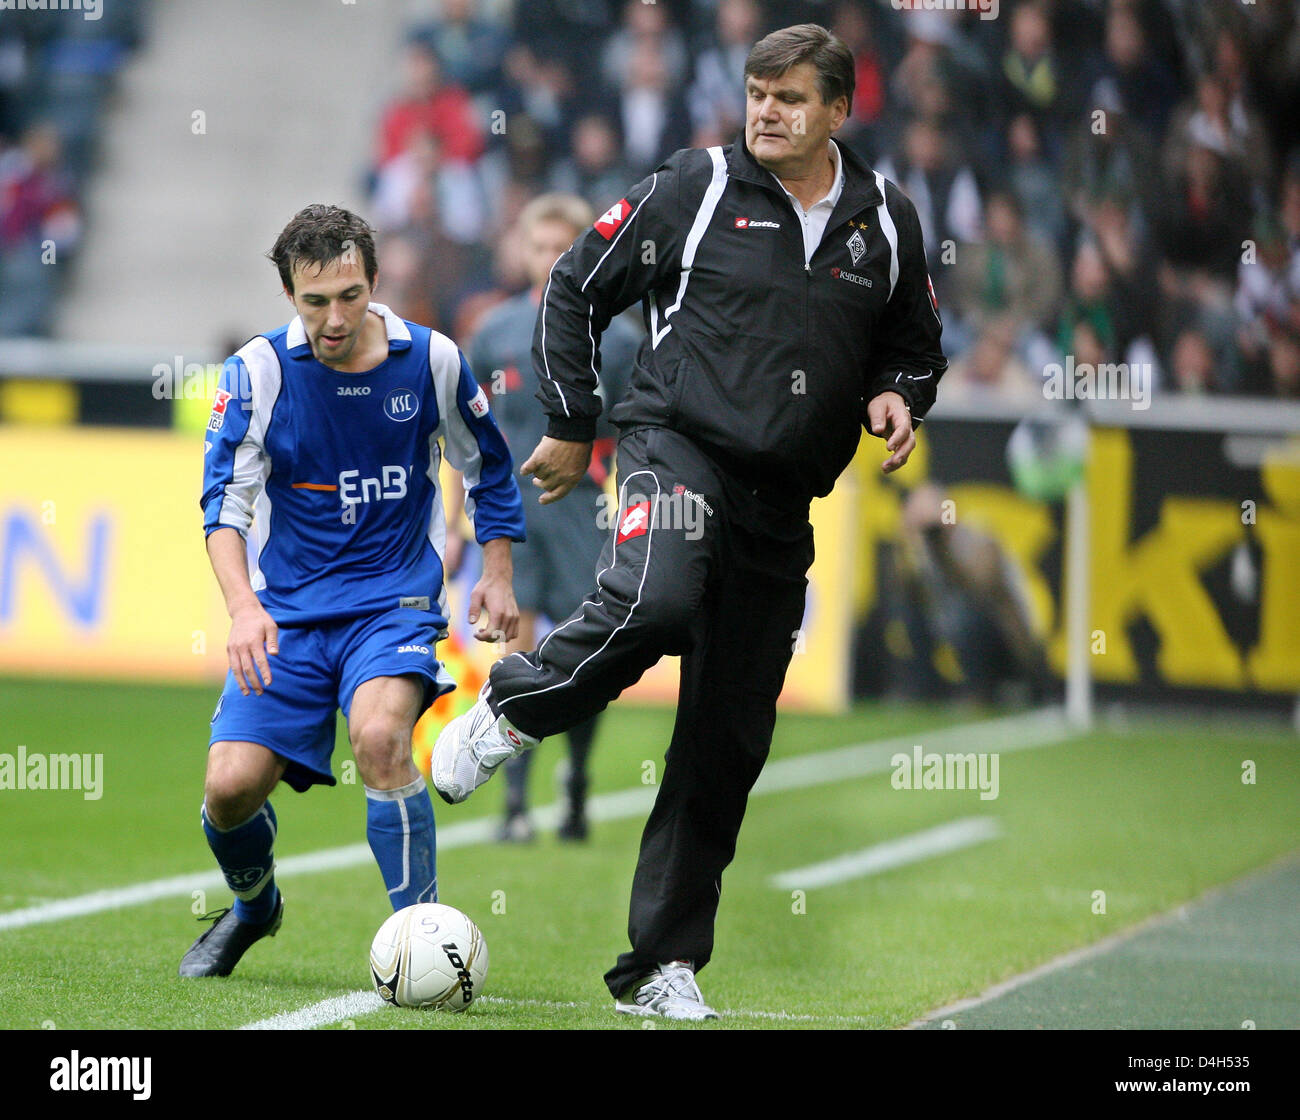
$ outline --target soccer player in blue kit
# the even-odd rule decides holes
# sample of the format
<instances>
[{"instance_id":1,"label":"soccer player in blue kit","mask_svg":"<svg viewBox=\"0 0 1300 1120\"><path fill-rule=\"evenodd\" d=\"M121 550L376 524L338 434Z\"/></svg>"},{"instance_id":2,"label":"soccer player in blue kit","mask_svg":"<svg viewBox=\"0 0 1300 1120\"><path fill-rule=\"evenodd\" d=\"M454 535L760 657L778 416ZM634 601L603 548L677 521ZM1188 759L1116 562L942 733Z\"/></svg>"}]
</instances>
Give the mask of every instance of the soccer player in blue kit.
<instances>
[{"instance_id":1,"label":"soccer player in blue kit","mask_svg":"<svg viewBox=\"0 0 1300 1120\"><path fill-rule=\"evenodd\" d=\"M235 900L193 944L180 963L182 977L228 975L251 944L278 931L285 907L272 873L277 820L268 798L280 780L301 793L314 784L331 785L336 712L341 707L366 795L367 835L394 909L437 898L434 818L427 788L411 760L411 729L430 702L455 686L433 654L447 624L442 562L446 526L437 481L442 452L464 475L465 505L484 553L484 574L471 593L468 616L480 641L510 640L519 617L512 590L511 542L524 539L522 502L508 450L468 365L453 342L370 301L378 275L372 231L364 221L339 207L312 205L295 215L269 253L298 316L285 327L255 337L226 362L206 432L202 505L208 552L231 618L228 679L213 716L202 812L202 829Z\"/></svg>"}]
</instances>

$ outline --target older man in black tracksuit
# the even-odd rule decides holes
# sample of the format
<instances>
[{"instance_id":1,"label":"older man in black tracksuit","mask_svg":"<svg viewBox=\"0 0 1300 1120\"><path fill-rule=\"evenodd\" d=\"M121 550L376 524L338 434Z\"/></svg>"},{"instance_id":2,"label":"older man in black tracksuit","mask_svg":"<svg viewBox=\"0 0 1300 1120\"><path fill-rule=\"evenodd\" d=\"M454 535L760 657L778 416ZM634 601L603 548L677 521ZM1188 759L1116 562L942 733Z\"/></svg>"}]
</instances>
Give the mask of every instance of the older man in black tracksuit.
<instances>
[{"instance_id":1,"label":"older man in black tracksuit","mask_svg":"<svg viewBox=\"0 0 1300 1120\"><path fill-rule=\"evenodd\" d=\"M433 756L433 781L445 801L463 801L505 758L598 712L665 654L683 655L679 705L658 799L645 829L632 890L629 930L632 945L605 977L620 1012L688 1019L712 1018L693 976L711 957L721 874L732 858L747 799L768 754L778 698L803 615L807 571L814 557L809 500L827 494L856 451L862 426L886 441L885 472L903 465L914 445L913 426L930 407L946 364L918 219L908 198L830 137L850 111L853 61L843 44L814 24L769 34L751 53L746 69L747 117L745 135L728 147L678 151L596 221L554 265L539 311L533 352L549 433L523 467L549 502L563 497L585 472L597 416L598 340L613 314L641 299L648 329L623 402L612 415L619 428L619 516L601 559L595 592L533 652L498 661L476 707L444 729Z\"/></svg>"}]
</instances>

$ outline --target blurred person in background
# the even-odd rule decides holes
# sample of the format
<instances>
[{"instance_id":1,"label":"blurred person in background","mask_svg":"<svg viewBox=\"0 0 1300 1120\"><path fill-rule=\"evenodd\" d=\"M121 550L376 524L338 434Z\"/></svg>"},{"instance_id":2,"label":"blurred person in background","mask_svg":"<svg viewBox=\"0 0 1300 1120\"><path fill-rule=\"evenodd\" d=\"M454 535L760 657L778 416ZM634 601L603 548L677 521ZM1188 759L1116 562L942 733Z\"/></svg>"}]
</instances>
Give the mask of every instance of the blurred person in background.
<instances>
[{"instance_id":1,"label":"blurred person in background","mask_svg":"<svg viewBox=\"0 0 1300 1120\"><path fill-rule=\"evenodd\" d=\"M1003 112L1012 117L1024 115L1030 118L1053 160L1059 160L1064 144L1063 120L1069 113L1077 111L1077 100L1069 86L1069 79L1058 58L1047 5L1039 0L1031 0L1018 5L1011 11L1008 42L1001 59L998 91Z\"/></svg>"},{"instance_id":2,"label":"blurred person in background","mask_svg":"<svg viewBox=\"0 0 1300 1120\"><path fill-rule=\"evenodd\" d=\"M624 154L635 175L646 174L671 153L688 145L690 141L689 113L682 88L673 83L662 47L652 38L637 39L626 56L626 69L613 97L621 127Z\"/></svg>"},{"instance_id":3,"label":"blurred person in background","mask_svg":"<svg viewBox=\"0 0 1300 1120\"><path fill-rule=\"evenodd\" d=\"M1149 143L1156 143L1164 135L1167 123L1178 96L1176 77L1151 47L1136 5L1118 0L1112 0L1106 19L1104 54L1095 80L1113 88L1126 114L1143 132ZM1098 104L1100 100L1095 85L1091 103Z\"/></svg>"},{"instance_id":4,"label":"blurred person in background","mask_svg":"<svg viewBox=\"0 0 1300 1120\"><path fill-rule=\"evenodd\" d=\"M1268 354L1268 368L1270 379L1270 395L1278 399L1300 400L1300 329L1289 323L1276 325L1271 332ZM1293 308L1295 319L1300 319L1300 304Z\"/></svg>"},{"instance_id":5,"label":"blurred person in background","mask_svg":"<svg viewBox=\"0 0 1300 1120\"><path fill-rule=\"evenodd\" d=\"M1053 680L1026 591L1023 573L993 535L970 524L940 486L928 482L913 489L903 504L896 569L898 608L909 629L909 647L931 654L949 651L956 663L948 666L948 677L961 676L955 686L960 696L988 705L1009 699L1021 702L1039 702L1049 693Z\"/></svg>"},{"instance_id":6,"label":"blurred person in background","mask_svg":"<svg viewBox=\"0 0 1300 1120\"><path fill-rule=\"evenodd\" d=\"M729 142L744 123L743 68L749 51L759 32L761 13L756 0L719 0L716 15L716 26L711 44L698 54L695 64L695 79L690 89L689 104L694 132L692 146L701 147Z\"/></svg>"},{"instance_id":7,"label":"blurred person in background","mask_svg":"<svg viewBox=\"0 0 1300 1120\"><path fill-rule=\"evenodd\" d=\"M1041 378L1036 377L1015 352L1019 333L1017 321L1009 317L988 320L982 327L973 344L967 347L962 354L951 361L949 373L945 377L945 397L950 400L991 401L1013 404L1028 404L1042 397Z\"/></svg>"},{"instance_id":8,"label":"blurred person in background","mask_svg":"<svg viewBox=\"0 0 1300 1120\"><path fill-rule=\"evenodd\" d=\"M596 217L586 202L575 196L552 193L535 198L522 211L515 235L523 245L530 289L493 309L483 318L466 349L471 367L492 400L494 416L517 462L544 437L548 420L536 401L539 378L532 361L532 345L540 301L554 263ZM566 502L553 506L524 501L526 542L513 548L514 590L520 613L518 637L507 646L507 654L536 648L540 617L555 622L567 618L590 591L590 578L609 533L609 516L604 491L613 452L612 428L605 424L593 450L591 465ZM568 729L569 764L565 785L565 810L557 833L561 840L585 841L589 827L586 814L587 762L600 716L594 716ZM601 338L601 387L605 414L622 398L640 341L626 324L615 318ZM506 762L506 813L497 837L503 841L526 842L535 834L528 816L527 782L533 751ZM454 574L460 566L464 544L458 497L464 488L449 487L447 569Z\"/></svg>"},{"instance_id":9,"label":"blurred person in background","mask_svg":"<svg viewBox=\"0 0 1300 1120\"><path fill-rule=\"evenodd\" d=\"M414 137L424 131L436 137L443 160L472 163L483 154L484 143L471 100L463 88L446 80L438 55L425 41L414 39L407 42L401 57L401 91L382 112L375 166L380 167L404 152Z\"/></svg>"},{"instance_id":10,"label":"blurred person in background","mask_svg":"<svg viewBox=\"0 0 1300 1120\"><path fill-rule=\"evenodd\" d=\"M1090 211L1098 200L1107 196L1127 198L1136 211L1136 220L1149 227L1159 212L1163 202L1163 190L1159 172L1158 149L1131 120L1113 85L1102 82L1094 91L1094 106L1074 124L1068 135L1060 187L1072 224L1071 237L1080 225L1086 225Z\"/></svg>"},{"instance_id":11,"label":"blurred person in background","mask_svg":"<svg viewBox=\"0 0 1300 1120\"><path fill-rule=\"evenodd\" d=\"M1022 214L1031 234L1052 248L1059 258L1065 243L1067 227L1061 189L1059 168L1046 157L1037 125L1030 114L1021 113L1009 122L1006 137L1006 147L1008 155L1007 182L1019 201Z\"/></svg>"},{"instance_id":12,"label":"blurred person in background","mask_svg":"<svg viewBox=\"0 0 1300 1120\"><path fill-rule=\"evenodd\" d=\"M1221 153L1197 141L1190 149L1185 174L1169 184L1169 192L1157 222L1158 278L1170 322L1196 321L1215 340L1216 348L1228 348L1235 339L1237 325L1232 305L1245 242L1252 224L1247 183L1240 169L1226 160Z\"/></svg>"},{"instance_id":13,"label":"blurred person in background","mask_svg":"<svg viewBox=\"0 0 1300 1120\"><path fill-rule=\"evenodd\" d=\"M600 53L601 74L606 85L616 88L623 84L634 65L634 56L641 51L658 58L662 67L665 87L681 91L690 77L690 60L685 38L680 30L673 25L668 3L647 4L642 0L627 0L623 7L620 27L605 41Z\"/></svg>"},{"instance_id":14,"label":"blurred person in background","mask_svg":"<svg viewBox=\"0 0 1300 1120\"><path fill-rule=\"evenodd\" d=\"M854 54L856 85L853 110L841 131L840 138L866 160L875 160L883 149L886 97L889 78L885 53L876 43L874 18L868 5L854 0L844 0L835 6L831 29Z\"/></svg>"},{"instance_id":15,"label":"blurred person in background","mask_svg":"<svg viewBox=\"0 0 1300 1120\"><path fill-rule=\"evenodd\" d=\"M556 191L576 194L587 200L598 213L602 213L622 197L628 183L635 176L624 159L618 132L607 116L597 111L579 117L574 127L571 154L553 165L550 176L551 188Z\"/></svg>"},{"instance_id":16,"label":"blurred person in background","mask_svg":"<svg viewBox=\"0 0 1300 1120\"><path fill-rule=\"evenodd\" d=\"M1018 198L1005 188L989 193L984 218L986 236L982 242L958 245L954 270L952 307L964 320L967 329L979 334L992 320L1010 324L1017 337L1043 328L1057 311L1064 281L1060 264L1052 248L1028 234Z\"/></svg>"},{"instance_id":17,"label":"blurred person in background","mask_svg":"<svg viewBox=\"0 0 1300 1120\"><path fill-rule=\"evenodd\" d=\"M504 29L495 23L481 17L482 4L477 0L440 0L440 18L417 26L411 35L430 46L442 63L448 81L462 88L475 98L488 97L495 92L501 80L501 69L508 43Z\"/></svg>"},{"instance_id":18,"label":"blurred person in background","mask_svg":"<svg viewBox=\"0 0 1300 1120\"><path fill-rule=\"evenodd\" d=\"M0 154L0 336L47 334L53 313L59 267L75 249L81 232L81 216L64 169L59 131L52 125L41 122L26 129L18 145Z\"/></svg>"},{"instance_id":19,"label":"blurred person in background","mask_svg":"<svg viewBox=\"0 0 1300 1120\"><path fill-rule=\"evenodd\" d=\"M973 243L982 240L982 199L974 169L955 154L950 137L931 119L913 121L906 129L902 157L896 160L887 155L878 162L877 170L904 190L915 205L924 235L927 258L944 261L944 241ZM948 269L936 269L934 276L941 297L947 300Z\"/></svg>"},{"instance_id":20,"label":"blurred person in background","mask_svg":"<svg viewBox=\"0 0 1300 1120\"><path fill-rule=\"evenodd\" d=\"M1185 396L1198 396L1217 391L1219 387L1216 383L1216 357L1208 339L1202 331L1194 327L1185 329L1176 339L1168 365L1170 388Z\"/></svg>"}]
</instances>

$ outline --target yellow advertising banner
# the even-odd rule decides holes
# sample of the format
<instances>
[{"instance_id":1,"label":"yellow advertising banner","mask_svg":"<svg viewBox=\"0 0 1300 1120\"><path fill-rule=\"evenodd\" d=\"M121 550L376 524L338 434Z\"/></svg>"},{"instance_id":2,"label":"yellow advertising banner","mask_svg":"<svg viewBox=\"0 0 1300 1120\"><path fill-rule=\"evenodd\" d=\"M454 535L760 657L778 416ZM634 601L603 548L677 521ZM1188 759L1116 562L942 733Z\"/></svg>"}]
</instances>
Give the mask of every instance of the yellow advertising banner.
<instances>
[{"instance_id":1,"label":"yellow advertising banner","mask_svg":"<svg viewBox=\"0 0 1300 1120\"><path fill-rule=\"evenodd\" d=\"M219 681L224 674L228 620L205 554L199 505L201 437L165 432L79 428L45 432L15 426L0 428L0 672L165 681ZM793 656L782 700L786 705L832 712L847 705L851 611L843 593L854 569L855 485L846 477L837 493L813 506L817 546L804 625L791 636ZM500 651L495 646L474 641L464 617L467 586L459 581L448 590L453 639L438 651L464 685L476 685ZM672 702L677 695L677 659L664 659L628 694L641 700ZM463 687L457 701L473 700L473 690Z\"/></svg>"}]
</instances>

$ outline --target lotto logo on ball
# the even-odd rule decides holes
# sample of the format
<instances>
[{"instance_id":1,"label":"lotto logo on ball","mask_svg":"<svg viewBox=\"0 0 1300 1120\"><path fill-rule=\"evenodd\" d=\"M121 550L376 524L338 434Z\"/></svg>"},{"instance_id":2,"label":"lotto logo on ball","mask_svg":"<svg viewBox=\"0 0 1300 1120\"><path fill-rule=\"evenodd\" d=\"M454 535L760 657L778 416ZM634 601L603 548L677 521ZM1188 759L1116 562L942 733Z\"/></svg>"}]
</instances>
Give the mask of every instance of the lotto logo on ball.
<instances>
[{"instance_id":1,"label":"lotto logo on ball","mask_svg":"<svg viewBox=\"0 0 1300 1120\"><path fill-rule=\"evenodd\" d=\"M627 540L645 534L649 526L649 518L650 502L646 500L631 506L624 515L619 525L616 539L616 543L622 543Z\"/></svg>"},{"instance_id":2,"label":"lotto logo on ball","mask_svg":"<svg viewBox=\"0 0 1300 1120\"><path fill-rule=\"evenodd\" d=\"M384 1000L398 1007L464 1011L481 992L488 970L488 950L483 936L473 921L453 907L435 903L423 903L404 908L387 919L376 934L370 952L370 970L375 989Z\"/></svg>"}]
</instances>

